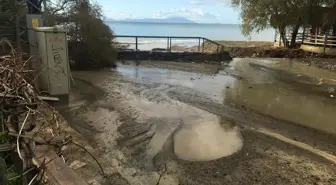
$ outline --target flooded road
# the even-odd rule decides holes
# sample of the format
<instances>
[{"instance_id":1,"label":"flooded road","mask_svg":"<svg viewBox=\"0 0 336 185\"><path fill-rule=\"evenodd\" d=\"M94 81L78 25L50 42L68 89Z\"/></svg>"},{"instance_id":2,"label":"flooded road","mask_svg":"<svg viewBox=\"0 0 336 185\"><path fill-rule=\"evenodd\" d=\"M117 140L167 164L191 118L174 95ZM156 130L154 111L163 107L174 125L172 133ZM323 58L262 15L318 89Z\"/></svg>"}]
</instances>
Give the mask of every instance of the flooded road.
<instances>
[{"instance_id":1,"label":"flooded road","mask_svg":"<svg viewBox=\"0 0 336 185\"><path fill-rule=\"evenodd\" d=\"M200 72L196 73L165 69L126 65L119 66L118 71L125 76L136 80L141 83L154 83L174 86L177 88L185 88L192 89L215 101L228 105L232 104L242 106L255 111L261 114L313 128L336 134L335 115L334 116L336 101L331 97L336 96L334 83L336 85L336 74L332 72L298 63L293 64L293 61L273 60L261 60L249 59L248 63L246 59L236 59L228 66L219 66L218 74L209 75L205 75ZM291 76L283 72L286 69L296 76ZM274 70L266 69L272 66Z\"/></svg>"},{"instance_id":2,"label":"flooded road","mask_svg":"<svg viewBox=\"0 0 336 185\"><path fill-rule=\"evenodd\" d=\"M107 166L114 169L130 184L279 184L331 184L335 183L336 159L336 125L334 112L336 111L333 82L336 77L334 73L326 73L316 68L288 60L248 59L234 59L230 64L182 63L174 62L144 61L137 65L132 62L121 63L116 70L108 70L96 72L81 71L73 72L77 80L73 93L74 106L79 94L88 93L87 99L94 99L90 104L71 109L71 114L68 119L79 133L86 134L87 130L83 131L83 123L88 124L101 134L92 137L100 143L97 147L105 153L100 160L108 161ZM98 96L95 90L90 90L82 81L106 93ZM161 173L163 166L169 173Z\"/></svg>"}]
</instances>

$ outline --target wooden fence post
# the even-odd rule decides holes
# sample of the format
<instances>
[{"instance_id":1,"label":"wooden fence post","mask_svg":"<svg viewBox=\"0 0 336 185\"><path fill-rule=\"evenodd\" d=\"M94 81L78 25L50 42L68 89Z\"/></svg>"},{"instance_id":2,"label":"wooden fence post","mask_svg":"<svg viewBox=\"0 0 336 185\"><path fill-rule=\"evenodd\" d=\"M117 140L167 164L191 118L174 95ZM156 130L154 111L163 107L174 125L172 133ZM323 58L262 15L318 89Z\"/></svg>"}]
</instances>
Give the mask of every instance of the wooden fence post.
<instances>
[{"instance_id":1,"label":"wooden fence post","mask_svg":"<svg viewBox=\"0 0 336 185\"><path fill-rule=\"evenodd\" d=\"M198 52L200 52L201 42L201 38L199 38L199 41Z\"/></svg>"},{"instance_id":2,"label":"wooden fence post","mask_svg":"<svg viewBox=\"0 0 336 185\"><path fill-rule=\"evenodd\" d=\"M324 45L323 54L326 54L326 49L328 37L328 31L325 32L325 36Z\"/></svg>"},{"instance_id":3,"label":"wooden fence post","mask_svg":"<svg viewBox=\"0 0 336 185\"><path fill-rule=\"evenodd\" d=\"M204 44L205 39L203 37L202 48L202 53L204 53L204 52L205 42Z\"/></svg>"},{"instance_id":4,"label":"wooden fence post","mask_svg":"<svg viewBox=\"0 0 336 185\"><path fill-rule=\"evenodd\" d=\"M171 46L172 42L172 38L170 38L169 50L171 53L172 44Z\"/></svg>"}]
</instances>

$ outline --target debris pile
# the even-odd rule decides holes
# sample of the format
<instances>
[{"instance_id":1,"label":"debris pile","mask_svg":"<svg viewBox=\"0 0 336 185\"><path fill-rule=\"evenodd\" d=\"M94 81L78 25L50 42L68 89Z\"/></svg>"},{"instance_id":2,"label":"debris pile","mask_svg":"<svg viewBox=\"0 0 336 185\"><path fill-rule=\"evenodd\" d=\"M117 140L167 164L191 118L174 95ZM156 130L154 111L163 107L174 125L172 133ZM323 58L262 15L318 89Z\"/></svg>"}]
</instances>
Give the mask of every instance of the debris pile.
<instances>
[{"instance_id":1,"label":"debris pile","mask_svg":"<svg viewBox=\"0 0 336 185\"><path fill-rule=\"evenodd\" d=\"M42 145L48 146L51 149L59 148L60 152L62 147L70 142L70 137L61 129L60 118L56 110L47 103L49 101L55 101L55 98L41 96L35 82L37 78L34 71L28 68L31 58L25 60L23 54L16 51L7 40L0 40L0 44L7 44L12 50L5 55L0 56L0 137L0 154L8 154L15 152L22 162L22 168L17 177L8 178L8 176L3 176L0 180L0 184L6 184L18 179L24 184L36 184L41 181L45 180L44 175L45 166L51 161L37 159L35 149ZM2 163L6 162L7 158L6 159L0 155L0 159Z\"/></svg>"}]
</instances>

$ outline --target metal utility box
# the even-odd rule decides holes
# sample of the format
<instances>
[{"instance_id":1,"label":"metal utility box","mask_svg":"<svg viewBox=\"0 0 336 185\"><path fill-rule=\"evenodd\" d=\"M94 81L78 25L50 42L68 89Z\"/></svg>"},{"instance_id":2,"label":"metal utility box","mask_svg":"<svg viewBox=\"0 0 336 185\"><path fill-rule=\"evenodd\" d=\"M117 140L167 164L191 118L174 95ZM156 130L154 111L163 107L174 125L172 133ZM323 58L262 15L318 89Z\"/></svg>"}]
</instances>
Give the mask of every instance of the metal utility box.
<instances>
[{"instance_id":1,"label":"metal utility box","mask_svg":"<svg viewBox=\"0 0 336 185\"><path fill-rule=\"evenodd\" d=\"M38 71L40 71L39 82L41 90L45 91L49 94L60 98L62 102L68 103L69 101L70 85L69 80L70 74L67 43L66 34L65 30L53 27L39 27L35 29L36 33L38 56L37 62L38 66Z\"/></svg>"}]
</instances>

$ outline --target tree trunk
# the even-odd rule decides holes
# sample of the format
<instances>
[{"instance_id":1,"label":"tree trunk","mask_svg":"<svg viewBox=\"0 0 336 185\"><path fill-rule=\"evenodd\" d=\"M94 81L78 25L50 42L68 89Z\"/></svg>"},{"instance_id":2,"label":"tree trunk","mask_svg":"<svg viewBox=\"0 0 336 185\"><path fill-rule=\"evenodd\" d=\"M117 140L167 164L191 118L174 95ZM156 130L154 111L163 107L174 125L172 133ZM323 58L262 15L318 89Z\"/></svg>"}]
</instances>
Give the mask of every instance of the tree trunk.
<instances>
[{"instance_id":1,"label":"tree trunk","mask_svg":"<svg viewBox=\"0 0 336 185\"><path fill-rule=\"evenodd\" d=\"M285 47L287 47L287 45L286 32L284 28L280 27L279 26L280 39L282 40L284 48Z\"/></svg>"},{"instance_id":2,"label":"tree trunk","mask_svg":"<svg viewBox=\"0 0 336 185\"><path fill-rule=\"evenodd\" d=\"M292 48L296 47L296 40L297 36L300 26L299 24L296 24L293 29L293 31L291 35L291 40L290 47Z\"/></svg>"}]
</instances>

